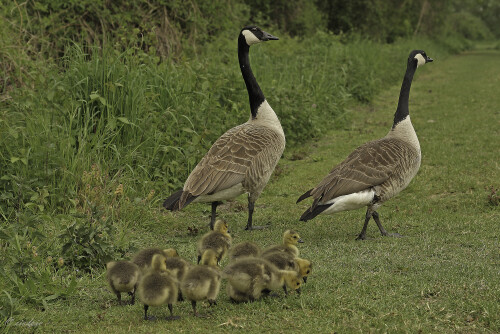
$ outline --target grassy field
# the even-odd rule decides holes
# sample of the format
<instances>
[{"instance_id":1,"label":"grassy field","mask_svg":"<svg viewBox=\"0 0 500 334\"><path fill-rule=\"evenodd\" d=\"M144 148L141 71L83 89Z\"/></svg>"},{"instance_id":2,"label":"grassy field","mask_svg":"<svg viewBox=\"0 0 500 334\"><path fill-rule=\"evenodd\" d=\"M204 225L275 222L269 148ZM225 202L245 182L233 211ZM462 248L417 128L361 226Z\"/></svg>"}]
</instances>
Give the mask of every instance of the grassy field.
<instances>
[{"instance_id":1,"label":"grassy field","mask_svg":"<svg viewBox=\"0 0 500 334\"><path fill-rule=\"evenodd\" d=\"M246 221L246 198L219 206L219 215L230 223L234 243L253 239L263 246L280 242L283 230L290 228L297 230L305 242L301 248L301 256L314 262L313 273L300 296L293 294L287 298L268 298L252 303L236 305L229 302L223 285L218 302L207 319L193 318L188 302L174 305L174 314L182 316L181 320L148 322L142 320L142 305L117 306L114 295L106 287L104 269L80 279L77 294L51 304L45 311L25 306L6 327L15 332L141 333L170 332L202 333L244 331L248 333L351 332L464 332L500 332L500 251L498 235L500 208L491 203L498 199L489 187L500 188L500 117L499 113L500 51L476 50L433 62L417 71L410 98L410 113L421 144L423 158L421 170L406 190L379 210L383 225L388 231L401 233L405 238L382 238L373 222L369 225L366 242L354 241L361 229L364 215L363 210L320 217L306 223L297 221L308 203L294 204L300 194L314 185L337 163L356 147L366 141L384 136L391 126L400 86L394 86L379 95L371 105L351 105L349 126L326 133L322 139L293 151L286 151L272 180L257 203L254 218L256 224L271 224L268 230L250 232L242 231ZM158 209L150 223L130 224L128 233L142 246L176 247L182 256L194 262L196 241L207 229L209 205L195 204L174 215ZM151 308L151 315L168 315L167 307ZM199 229L199 235L188 235L187 226ZM199 310L207 313L209 304L203 304ZM431 50L426 50L430 57L435 57Z\"/></svg>"}]
</instances>

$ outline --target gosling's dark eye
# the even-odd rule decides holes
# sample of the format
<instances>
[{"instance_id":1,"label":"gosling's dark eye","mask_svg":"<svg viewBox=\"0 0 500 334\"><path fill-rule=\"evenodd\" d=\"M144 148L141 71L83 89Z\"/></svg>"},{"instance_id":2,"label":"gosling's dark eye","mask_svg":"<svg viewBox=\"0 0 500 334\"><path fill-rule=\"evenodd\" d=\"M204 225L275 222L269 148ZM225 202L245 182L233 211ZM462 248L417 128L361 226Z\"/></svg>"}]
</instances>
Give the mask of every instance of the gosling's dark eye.
<instances>
[{"instance_id":1,"label":"gosling's dark eye","mask_svg":"<svg viewBox=\"0 0 500 334\"><path fill-rule=\"evenodd\" d=\"M297 286L301 284L299 283L298 281L296 284Z\"/></svg>"},{"instance_id":2,"label":"gosling's dark eye","mask_svg":"<svg viewBox=\"0 0 500 334\"><path fill-rule=\"evenodd\" d=\"M305 273L309 274L310 272L310 270L306 270L308 271Z\"/></svg>"},{"instance_id":3,"label":"gosling's dark eye","mask_svg":"<svg viewBox=\"0 0 500 334\"><path fill-rule=\"evenodd\" d=\"M297 237L298 236L294 236L292 237L296 239Z\"/></svg>"}]
</instances>

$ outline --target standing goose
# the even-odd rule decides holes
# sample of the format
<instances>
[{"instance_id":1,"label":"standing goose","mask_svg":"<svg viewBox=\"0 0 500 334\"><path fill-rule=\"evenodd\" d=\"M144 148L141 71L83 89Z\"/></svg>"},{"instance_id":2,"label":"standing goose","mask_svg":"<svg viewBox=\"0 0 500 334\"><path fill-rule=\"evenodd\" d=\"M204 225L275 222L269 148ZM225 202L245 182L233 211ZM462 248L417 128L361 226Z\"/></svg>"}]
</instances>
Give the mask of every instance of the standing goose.
<instances>
[{"instance_id":1,"label":"standing goose","mask_svg":"<svg viewBox=\"0 0 500 334\"><path fill-rule=\"evenodd\" d=\"M164 201L163 206L170 211L180 210L192 202L212 202L212 209L210 226L212 230L215 222L217 205L222 201L234 198L248 192L248 222L245 229L249 230L263 228L251 225L255 202L266 185L285 148L285 136L279 120L277 116L266 100L252 72L249 61L249 49L251 45L270 40L279 39L255 26L247 26L241 30L238 40L238 56L241 72L246 85L249 97L251 116L247 122L229 130L221 136L217 140L191 173L185 183L183 189L173 194Z\"/></svg>"},{"instance_id":2,"label":"standing goose","mask_svg":"<svg viewBox=\"0 0 500 334\"><path fill-rule=\"evenodd\" d=\"M407 68L401 88L397 109L395 113L393 126L387 135L381 139L369 142L359 147L342 162L331 170L329 174L314 188L306 192L298 199L297 203L308 197L312 196L314 200L312 205L302 214L300 221L306 221L312 219L320 214L331 214L342 211L358 209L364 206L368 207L363 228L356 240L362 240L366 239L366 231L369 220L373 217L382 235L389 235L382 226L376 209L384 202L396 195L405 188L416 174L420 166L421 158L421 152L418 139L410 119L408 105L410 88L416 68L432 61L423 50L413 50L408 57Z\"/></svg>"}]
</instances>

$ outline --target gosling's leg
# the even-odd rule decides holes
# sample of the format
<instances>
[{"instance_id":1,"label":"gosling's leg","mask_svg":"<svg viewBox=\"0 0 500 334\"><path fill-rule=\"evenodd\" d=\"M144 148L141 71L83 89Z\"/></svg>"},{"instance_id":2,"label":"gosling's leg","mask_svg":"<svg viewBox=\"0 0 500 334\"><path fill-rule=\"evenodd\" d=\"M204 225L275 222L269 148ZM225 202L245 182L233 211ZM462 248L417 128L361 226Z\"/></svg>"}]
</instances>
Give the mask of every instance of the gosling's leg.
<instances>
[{"instance_id":1,"label":"gosling's leg","mask_svg":"<svg viewBox=\"0 0 500 334\"><path fill-rule=\"evenodd\" d=\"M168 308L170 312L170 317L165 318L168 320L175 320L180 319L180 316L174 316L173 313L173 307L172 303L169 303L168 306Z\"/></svg>"},{"instance_id":2,"label":"gosling's leg","mask_svg":"<svg viewBox=\"0 0 500 334\"><path fill-rule=\"evenodd\" d=\"M145 304L144 307L144 320L154 320L157 319L153 316L148 316L147 313L149 306Z\"/></svg>"}]
</instances>

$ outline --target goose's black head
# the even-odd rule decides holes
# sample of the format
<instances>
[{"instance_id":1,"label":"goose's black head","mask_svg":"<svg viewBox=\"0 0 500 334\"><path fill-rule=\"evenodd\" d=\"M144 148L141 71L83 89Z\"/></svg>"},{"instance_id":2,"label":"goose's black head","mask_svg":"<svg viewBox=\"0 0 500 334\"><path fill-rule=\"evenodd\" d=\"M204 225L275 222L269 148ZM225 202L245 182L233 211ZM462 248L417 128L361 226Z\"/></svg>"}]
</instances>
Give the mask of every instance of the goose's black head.
<instances>
[{"instance_id":1,"label":"goose's black head","mask_svg":"<svg viewBox=\"0 0 500 334\"><path fill-rule=\"evenodd\" d=\"M434 60L433 59L427 56L424 50L412 50L408 58L408 64L412 63L413 64L417 63L417 67L424 65L426 63L431 62Z\"/></svg>"},{"instance_id":2,"label":"goose's black head","mask_svg":"<svg viewBox=\"0 0 500 334\"><path fill-rule=\"evenodd\" d=\"M258 27L256 26L246 26L241 30L240 34L240 38L242 38L248 46L259 43L265 41L274 40L278 40L279 38L272 35L264 31Z\"/></svg>"}]
</instances>

